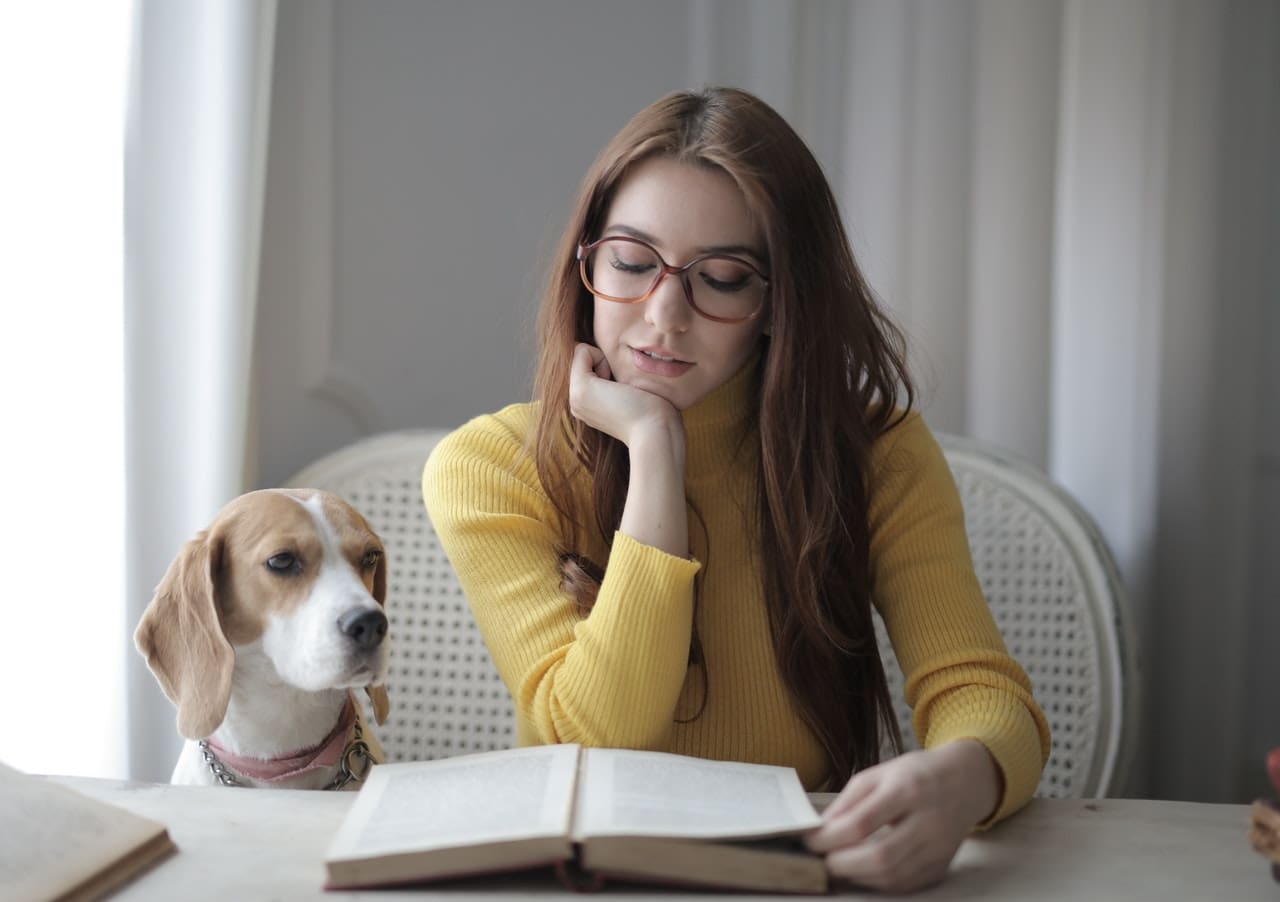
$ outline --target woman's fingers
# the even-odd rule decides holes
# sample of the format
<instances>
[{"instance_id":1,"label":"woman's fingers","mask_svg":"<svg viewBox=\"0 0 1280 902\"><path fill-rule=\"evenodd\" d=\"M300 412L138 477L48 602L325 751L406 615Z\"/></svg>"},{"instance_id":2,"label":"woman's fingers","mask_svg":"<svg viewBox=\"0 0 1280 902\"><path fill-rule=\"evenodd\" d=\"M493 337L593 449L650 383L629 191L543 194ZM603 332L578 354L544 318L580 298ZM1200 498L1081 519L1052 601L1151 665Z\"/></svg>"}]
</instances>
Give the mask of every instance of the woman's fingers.
<instances>
[{"instance_id":1,"label":"woman's fingers","mask_svg":"<svg viewBox=\"0 0 1280 902\"><path fill-rule=\"evenodd\" d=\"M603 352L591 345L584 343L579 343L575 346L571 370L573 375L580 375L594 371L598 364L605 359Z\"/></svg>"},{"instance_id":2,"label":"woman's fingers","mask_svg":"<svg viewBox=\"0 0 1280 902\"><path fill-rule=\"evenodd\" d=\"M966 739L928 750L908 753L856 774L824 814L824 824L806 838L810 848L825 853L830 873L862 886L891 891L915 890L941 880L966 834L993 805L995 762L981 744Z\"/></svg>"},{"instance_id":3,"label":"woman's fingers","mask_svg":"<svg viewBox=\"0 0 1280 902\"><path fill-rule=\"evenodd\" d=\"M833 815L829 809L824 815L824 824L806 837L806 842L813 851L826 852L858 844L905 816L908 812L891 788L875 782L868 790L862 791L854 801Z\"/></svg>"},{"instance_id":4,"label":"woman's fingers","mask_svg":"<svg viewBox=\"0 0 1280 902\"><path fill-rule=\"evenodd\" d=\"M672 423L682 429L677 411L665 398L641 389L613 381L613 375L606 356L599 348L581 342L575 348L570 370L569 405L571 414L590 426L616 438L629 446L640 430L663 430L670 432Z\"/></svg>"},{"instance_id":5,"label":"woman's fingers","mask_svg":"<svg viewBox=\"0 0 1280 902\"><path fill-rule=\"evenodd\" d=\"M601 377L597 369L602 362L607 366L603 353L599 349L584 343L579 343L575 348L570 370L569 398L571 411L580 416L580 412L590 404L591 380Z\"/></svg>"},{"instance_id":6,"label":"woman's fingers","mask_svg":"<svg viewBox=\"0 0 1280 902\"><path fill-rule=\"evenodd\" d=\"M827 855L828 870L833 876L861 886L883 891L904 892L919 889L936 883L944 878L953 852L938 847L922 828L918 818L910 817L857 845L837 850Z\"/></svg>"},{"instance_id":7,"label":"woman's fingers","mask_svg":"<svg viewBox=\"0 0 1280 902\"><path fill-rule=\"evenodd\" d=\"M827 851L845 845L860 842L882 828L906 816L911 810L910 794L904 791L903 767L899 758L866 769L855 774L823 814L824 825L809 836L810 847L818 851Z\"/></svg>"},{"instance_id":8,"label":"woman's fingers","mask_svg":"<svg viewBox=\"0 0 1280 902\"><path fill-rule=\"evenodd\" d=\"M873 766L854 775L849 781L844 788L824 811L824 819L830 820L848 810L872 792L877 784L880 770L879 766Z\"/></svg>"}]
</instances>

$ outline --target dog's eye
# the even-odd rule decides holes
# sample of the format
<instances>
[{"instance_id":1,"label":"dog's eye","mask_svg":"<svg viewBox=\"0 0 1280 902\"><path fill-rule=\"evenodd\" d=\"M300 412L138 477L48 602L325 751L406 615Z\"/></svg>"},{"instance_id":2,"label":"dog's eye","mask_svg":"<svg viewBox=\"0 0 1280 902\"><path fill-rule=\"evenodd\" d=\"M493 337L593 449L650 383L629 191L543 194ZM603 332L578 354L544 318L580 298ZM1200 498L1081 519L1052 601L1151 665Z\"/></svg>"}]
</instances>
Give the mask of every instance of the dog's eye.
<instances>
[{"instance_id":1,"label":"dog's eye","mask_svg":"<svg viewBox=\"0 0 1280 902\"><path fill-rule=\"evenodd\" d=\"M377 550L369 550L364 556L362 560L362 567L366 569L375 567L382 558L382 552Z\"/></svg>"},{"instance_id":2,"label":"dog's eye","mask_svg":"<svg viewBox=\"0 0 1280 902\"><path fill-rule=\"evenodd\" d=\"M278 573L287 573L294 572L301 569L301 565L297 557L292 552L282 552L274 555L266 561L266 566L272 571Z\"/></svg>"}]
</instances>

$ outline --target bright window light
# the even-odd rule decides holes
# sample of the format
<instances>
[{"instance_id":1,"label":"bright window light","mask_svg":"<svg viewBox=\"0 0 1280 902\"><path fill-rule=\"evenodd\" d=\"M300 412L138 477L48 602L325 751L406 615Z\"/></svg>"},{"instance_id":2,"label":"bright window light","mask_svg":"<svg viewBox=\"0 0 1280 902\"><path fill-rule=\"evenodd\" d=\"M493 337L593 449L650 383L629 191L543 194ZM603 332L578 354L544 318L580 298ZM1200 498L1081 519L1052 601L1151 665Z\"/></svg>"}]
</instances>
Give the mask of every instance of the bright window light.
<instances>
[{"instance_id":1,"label":"bright window light","mask_svg":"<svg viewBox=\"0 0 1280 902\"><path fill-rule=\"evenodd\" d=\"M131 9L129 0L97 0L68 10L64 4L15 4L5 8L0 80L6 87L4 140L0 144L3 335L0 376L5 387L5 437L0 450L5 486L1 533L6 574L0 647L0 674L12 704L0 720L0 761L31 772L121 777L126 773L124 545L123 378L123 135Z\"/></svg>"}]
</instances>

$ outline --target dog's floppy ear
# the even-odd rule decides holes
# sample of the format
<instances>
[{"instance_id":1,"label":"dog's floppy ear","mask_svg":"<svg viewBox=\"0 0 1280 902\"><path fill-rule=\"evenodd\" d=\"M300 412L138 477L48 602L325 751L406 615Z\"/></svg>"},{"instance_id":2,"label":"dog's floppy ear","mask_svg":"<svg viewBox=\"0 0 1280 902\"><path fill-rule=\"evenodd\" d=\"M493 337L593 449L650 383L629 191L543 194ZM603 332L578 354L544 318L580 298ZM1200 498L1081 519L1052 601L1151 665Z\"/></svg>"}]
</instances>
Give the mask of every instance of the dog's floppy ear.
<instances>
[{"instance_id":1,"label":"dog's floppy ear","mask_svg":"<svg viewBox=\"0 0 1280 902\"><path fill-rule=\"evenodd\" d=\"M379 536L374 534L382 551L376 565L373 583L373 595L378 604L385 608L387 589L388 560L384 544Z\"/></svg>"},{"instance_id":2,"label":"dog's floppy ear","mask_svg":"<svg viewBox=\"0 0 1280 902\"><path fill-rule=\"evenodd\" d=\"M373 706L375 720L378 725L382 725L386 720L389 713L390 704L387 690L384 685L367 685L365 690Z\"/></svg>"},{"instance_id":3,"label":"dog's floppy ear","mask_svg":"<svg viewBox=\"0 0 1280 902\"><path fill-rule=\"evenodd\" d=\"M168 698L178 707L177 729L186 739L205 739L223 722L229 700L235 652L224 634L217 611L215 580L223 550L223 539L209 529L186 544L168 568L135 632L135 643Z\"/></svg>"},{"instance_id":4,"label":"dog's floppy ear","mask_svg":"<svg viewBox=\"0 0 1280 902\"><path fill-rule=\"evenodd\" d=\"M381 726L386 720L389 713L390 703L387 688L383 685L370 685L366 687L366 692L373 706L376 723ZM374 577L373 595L379 605L385 607L387 588L387 582L388 562L384 544L381 539L375 535L383 549L383 553L380 557L376 566Z\"/></svg>"}]
</instances>

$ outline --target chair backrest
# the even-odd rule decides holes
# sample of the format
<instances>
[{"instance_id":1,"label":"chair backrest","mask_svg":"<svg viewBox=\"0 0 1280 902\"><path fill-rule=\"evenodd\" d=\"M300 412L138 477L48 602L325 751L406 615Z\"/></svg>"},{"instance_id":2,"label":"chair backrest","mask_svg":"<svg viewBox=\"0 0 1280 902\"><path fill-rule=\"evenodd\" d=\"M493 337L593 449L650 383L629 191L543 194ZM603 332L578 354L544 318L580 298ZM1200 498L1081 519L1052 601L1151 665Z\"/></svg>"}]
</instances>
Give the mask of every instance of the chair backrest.
<instances>
[{"instance_id":1,"label":"chair backrest","mask_svg":"<svg viewBox=\"0 0 1280 902\"><path fill-rule=\"evenodd\" d=\"M938 437L959 484L976 571L1010 651L1026 669L1052 727L1054 747L1036 794L1046 797L1101 797L1115 785L1124 752L1124 724L1133 720L1129 654L1122 620L1123 604L1114 562L1088 516L1042 472L970 440ZM386 543L390 567L387 604L393 653L388 685L392 701L391 718L377 732L390 761L428 759L508 747L515 743L513 706L471 615L469 605L422 506L420 480L425 459L444 432L414 431L376 435L339 450L297 473L285 484L321 488L343 496L363 512ZM903 699L901 670L876 618L890 687L908 748L914 746L910 712Z\"/></svg>"}]
</instances>

